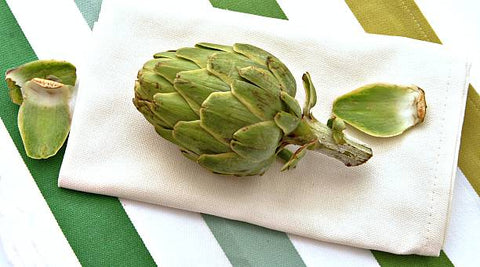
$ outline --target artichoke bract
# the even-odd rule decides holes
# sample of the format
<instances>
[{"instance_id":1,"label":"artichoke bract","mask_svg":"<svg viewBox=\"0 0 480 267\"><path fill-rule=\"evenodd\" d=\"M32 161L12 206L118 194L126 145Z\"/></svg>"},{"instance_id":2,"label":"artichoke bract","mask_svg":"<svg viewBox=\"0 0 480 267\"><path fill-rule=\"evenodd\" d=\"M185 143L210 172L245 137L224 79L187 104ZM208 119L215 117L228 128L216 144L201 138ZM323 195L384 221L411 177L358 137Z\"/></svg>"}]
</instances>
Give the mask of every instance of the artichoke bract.
<instances>
[{"instance_id":1,"label":"artichoke bract","mask_svg":"<svg viewBox=\"0 0 480 267\"><path fill-rule=\"evenodd\" d=\"M133 102L136 107L153 126L158 134L169 141L179 146L185 156L215 173L241 176L263 174L274 161L277 155L287 160L282 170L293 168L309 149L328 155L342 161L346 166L354 166L366 162L372 155L372 150L345 137L340 144L333 139L331 129L314 118L309 110L316 104L316 92L308 72L302 77L306 93L306 99L303 111L295 98L296 82L288 68L275 56L257 47L247 44L236 44L229 46L207 43L200 43L194 46L155 54L153 59L146 62L138 74L135 84L135 95ZM295 145L299 148L293 153L286 149L286 145Z\"/></svg>"},{"instance_id":2,"label":"artichoke bract","mask_svg":"<svg viewBox=\"0 0 480 267\"><path fill-rule=\"evenodd\" d=\"M422 89L414 85L405 86L401 85L382 83L376 83L363 86L337 98L333 104L332 112L336 119L342 120L361 131L375 137L393 137L401 134L410 128L424 121L426 110L425 92Z\"/></svg>"},{"instance_id":3,"label":"artichoke bract","mask_svg":"<svg viewBox=\"0 0 480 267\"><path fill-rule=\"evenodd\" d=\"M18 128L28 157L36 159L45 159L53 156L57 153L64 143L69 133L72 114L71 102L73 89L76 83L77 76L75 66L68 62L55 60L36 60L6 71L5 77L11 101L20 106L18 113Z\"/></svg>"}]
</instances>

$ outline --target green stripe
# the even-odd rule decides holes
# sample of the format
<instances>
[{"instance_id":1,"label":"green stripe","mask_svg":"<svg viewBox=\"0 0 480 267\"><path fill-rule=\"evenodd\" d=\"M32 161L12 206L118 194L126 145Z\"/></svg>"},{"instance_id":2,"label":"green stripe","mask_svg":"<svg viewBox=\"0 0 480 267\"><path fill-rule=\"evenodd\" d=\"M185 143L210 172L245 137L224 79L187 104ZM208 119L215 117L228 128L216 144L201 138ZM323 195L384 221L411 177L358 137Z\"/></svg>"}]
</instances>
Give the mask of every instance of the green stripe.
<instances>
[{"instance_id":1,"label":"green stripe","mask_svg":"<svg viewBox=\"0 0 480 267\"><path fill-rule=\"evenodd\" d=\"M280 6L278 4L276 0L210 0L212 5L217 8L252 14L261 16L282 19L288 20Z\"/></svg>"},{"instance_id":2,"label":"green stripe","mask_svg":"<svg viewBox=\"0 0 480 267\"><path fill-rule=\"evenodd\" d=\"M413 0L390 1L388 0L346 0L346 2L366 32L370 33L391 35L408 37L420 40L441 43L439 39ZM384 252L371 251L381 266L453 266L446 254L442 251L439 257L429 257L413 255L402 256Z\"/></svg>"},{"instance_id":3,"label":"green stripe","mask_svg":"<svg viewBox=\"0 0 480 267\"><path fill-rule=\"evenodd\" d=\"M47 160L34 160L27 157L24 150L18 130L16 121L18 106L10 102L5 82L0 82L0 116L3 120L5 125L57 221L80 262L84 266L154 266L154 262L123 209L119 201L115 198L67 190L58 188L57 183L58 175L64 152L64 148L54 157ZM4 71L9 68L37 59L33 51L4 0L0 0L0 53L1 59L0 64L1 80L4 81Z\"/></svg>"},{"instance_id":4,"label":"green stripe","mask_svg":"<svg viewBox=\"0 0 480 267\"><path fill-rule=\"evenodd\" d=\"M479 130L480 120L480 97L471 85L469 88L467 99L465 115L462 132L461 143L459 158L459 166L479 196L480 196L480 134Z\"/></svg>"},{"instance_id":5,"label":"green stripe","mask_svg":"<svg viewBox=\"0 0 480 267\"><path fill-rule=\"evenodd\" d=\"M202 216L233 266L305 266L301 258L285 233L264 228L250 224L209 215Z\"/></svg>"},{"instance_id":6,"label":"green stripe","mask_svg":"<svg viewBox=\"0 0 480 267\"><path fill-rule=\"evenodd\" d=\"M203 217L216 239L230 261L235 266L304 266L303 261L288 237L285 233L242 222L225 219L210 215L203 215ZM214 7L251 14L283 19L287 18L276 1L272 0L265 1L259 0L239 0L235 1L219 0L209 0Z\"/></svg>"},{"instance_id":7,"label":"green stripe","mask_svg":"<svg viewBox=\"0 0 480 267\"><path fill-rule=\"evenodd\" d=\"M84 18L92 30L94 24L98 19L101 7L102 1L100 0L75 0L75 2L78 8L82 14Z\"/></svg>"}]
</instances>

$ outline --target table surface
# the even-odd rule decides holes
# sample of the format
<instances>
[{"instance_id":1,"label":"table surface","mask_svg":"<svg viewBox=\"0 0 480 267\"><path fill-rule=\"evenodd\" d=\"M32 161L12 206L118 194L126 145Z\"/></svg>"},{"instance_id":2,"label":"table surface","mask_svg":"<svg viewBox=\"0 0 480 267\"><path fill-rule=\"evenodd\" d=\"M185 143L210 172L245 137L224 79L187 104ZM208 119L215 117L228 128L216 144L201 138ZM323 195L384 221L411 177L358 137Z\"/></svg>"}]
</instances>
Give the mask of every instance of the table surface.
<instances>
[{"instance_id":1,"label":"table surface","mask_svg":"<svg viewBox=\"0 0 480 267\"><path fill-rule=\"evenodd\" d=\"M349 266L353 265L384 266L396 266L416 264L427 266L476 266L476 253L480 250L480 203L477 173L458 169L454 189L449 227L445 244L440 257L403 256L321 242L220 218L127 200L88 194L58 188L55 184L64 151L49 162L37 162L26 157L14 126L11 103L3 101L0 128L0 266L55 266L152 265L175 266L299 266ZM446 0L440 1L414 0L368 0L326 1L248 0L237 1L215 0L207 1L182 0L178 1L165 1L165 6L182 4L190 6L204 5L290 20L315 30L318 25L328 25L337 34L368 31L369 18L362 17L360 13L368 10L371 20L383 18L386 26L396 15L392 12L410 9L411 27L425 27L422 21L424 17L444 45L468 55L472 61L471 84L475 89L480 87L480 2L473 0ZM37 1L17 0L0 0L0 65L2 74L5 69L38 58L61 58L75 63L81 60L82 54L74 53L88 44L89 35L100 10L102 0L78 0L72 1L50 0ZM5 84L0 84L1 99L7 97ZM418 6L418 13L412 12L412 7ZM45 38L46 33L53 38Z\"/></svg>"}]
</instances>

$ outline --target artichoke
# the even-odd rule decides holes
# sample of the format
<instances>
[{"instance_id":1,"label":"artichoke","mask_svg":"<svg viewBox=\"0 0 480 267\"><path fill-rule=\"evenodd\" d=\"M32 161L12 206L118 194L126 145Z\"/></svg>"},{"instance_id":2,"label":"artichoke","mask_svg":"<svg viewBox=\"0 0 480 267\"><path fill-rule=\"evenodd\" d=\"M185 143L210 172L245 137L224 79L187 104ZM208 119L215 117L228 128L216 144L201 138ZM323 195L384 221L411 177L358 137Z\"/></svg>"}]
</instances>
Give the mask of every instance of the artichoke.
<instances>
[{"instance_id":1,"label":"artichoke","mask_svg":"<svg viewBox=\"0 0 480 267\"><path fill-rule=\"evenodd\" d=\"M306 93L306 99L303 111L295 98L296 82L288 68L275 56L257 47L247 44L236 44L229 46L201 42L193 47L182 48L155 54L153 59L147 61L139 72L135 83L133 104L153 126L158 134L169 141L179 146L183 155L215 173L241 176L263 174L278 156L286 160L282 170L293 168L309 149L338 159L348 166L360 165L368 160L372 154L371 149L344 137L341 142L334 141L332 129L316 120L310 111L316 102L316 92L308 72L302 78ZM286 149L286 145L295 145L299 148L293 153Z\"/></svg>"}]
</instances>

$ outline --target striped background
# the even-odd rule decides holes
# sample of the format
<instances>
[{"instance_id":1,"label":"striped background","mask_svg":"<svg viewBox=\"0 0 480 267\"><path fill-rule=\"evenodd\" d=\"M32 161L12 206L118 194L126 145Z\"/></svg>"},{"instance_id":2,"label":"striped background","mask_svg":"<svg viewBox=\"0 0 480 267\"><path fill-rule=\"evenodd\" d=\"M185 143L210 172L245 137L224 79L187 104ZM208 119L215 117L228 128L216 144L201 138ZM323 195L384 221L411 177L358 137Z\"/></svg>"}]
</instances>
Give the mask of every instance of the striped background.
<instances>
[{"instance_id":1,"label":"striped background","mask_svg":"<svg viewBox=\"0 0 480 267\"><path fill-rule=\"evenodd\" d=\"M449 229L445 246L440 257L402 256L376 251L371 251L315 241L240 222L121 199L66 190L56 186L64 149L51 159L39 161L26 157L16 124L17 106L9 102L5 83L0 83L1 118L5 126L0 129L0 266L37 264L100 266L147 266L151 265L180 266L200 265L207 266L341 266L345 265L390 266L416 265L421 266L475 266L476 252L480 250L480 136L478 125L480 121L480 97L472 85L469 89L460 155ZM480 20L477 13L480 7L475 0L445 1L381 0L312 1L262 0L202 0L196 0L194 5L210 5L217 8L300 22L314 31L318 25L333 27L341 34L357 31L404 36L426 41L440 43L461 50L477 49L476 54L472 54L472 84L480 87L480 53ZM82 50L100 10L101 0L80 0L72 1L50 0L38 1L16 0L0 0L0 71L39 58L54 58L79 61ZM17 148L20 156L13 157Z\"/></svg>"}]
</instances>

